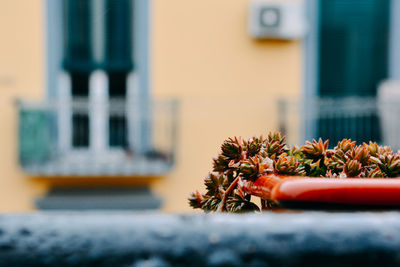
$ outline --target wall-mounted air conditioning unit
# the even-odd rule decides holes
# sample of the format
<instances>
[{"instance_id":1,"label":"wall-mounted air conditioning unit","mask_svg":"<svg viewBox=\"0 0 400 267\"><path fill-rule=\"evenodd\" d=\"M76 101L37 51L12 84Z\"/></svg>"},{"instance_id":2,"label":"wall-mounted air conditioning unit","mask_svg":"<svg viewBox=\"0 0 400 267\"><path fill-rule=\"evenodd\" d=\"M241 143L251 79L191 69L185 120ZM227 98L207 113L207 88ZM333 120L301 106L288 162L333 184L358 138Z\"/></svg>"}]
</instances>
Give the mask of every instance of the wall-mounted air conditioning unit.
<instances>
[{"instance_id":1,"label":"wall-mounted air conditioning unit","mask_svg":"<svg viewBox=\"0 0 400 267\"><path fill-rule=\"evenodd\" d=\"M298 39L304 36L306 32L306 28L305 9L303 1L270 1L256 0L251 2L249 10L249 32L252 37L258 39L285 39L287 40Z\"/></svg>"}]
</instances>

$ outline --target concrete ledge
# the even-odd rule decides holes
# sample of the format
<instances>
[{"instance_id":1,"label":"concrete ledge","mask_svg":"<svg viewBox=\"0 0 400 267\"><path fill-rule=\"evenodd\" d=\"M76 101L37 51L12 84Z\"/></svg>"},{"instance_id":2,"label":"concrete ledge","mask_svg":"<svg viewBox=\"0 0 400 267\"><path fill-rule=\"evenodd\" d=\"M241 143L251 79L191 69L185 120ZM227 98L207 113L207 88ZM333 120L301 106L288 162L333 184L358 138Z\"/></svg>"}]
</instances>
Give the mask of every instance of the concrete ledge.
<instances>
[{"instance_id":1,"label":"concrete ledge","mask_svg":"<svg viewBox=\"0 0 400 267\"><path fill-rule=\"evenodd\" d=\"M227 214L207 215L173 215L149 213L43 213L8 215L0 215L0 266L194 266L343 266L400 266L400 213L395 212L373 213L327 213L305 212L303 213L272 213L249 215L231 215Z\"/></svg>"}]
</instances>

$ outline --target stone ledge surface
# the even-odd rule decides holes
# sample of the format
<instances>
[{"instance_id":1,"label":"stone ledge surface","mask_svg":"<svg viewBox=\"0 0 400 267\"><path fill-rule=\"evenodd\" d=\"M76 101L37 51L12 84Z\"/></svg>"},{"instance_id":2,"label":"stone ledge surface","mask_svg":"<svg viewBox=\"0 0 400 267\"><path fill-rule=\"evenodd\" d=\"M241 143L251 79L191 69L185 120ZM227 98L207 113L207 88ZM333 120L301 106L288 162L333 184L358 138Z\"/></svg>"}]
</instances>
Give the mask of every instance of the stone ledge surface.
<instances>
[{"instance_id":1,"label":"stone ledge surface","mask_svg":"<svg viewBox=\"0 0 400 267\"><path fill-rule=\"evenodd\" d=\"M0 215L0 266L195 266L400 266L400 213L395 212L332 213L316 212L286 213L268 213L247 215L215 214L210 215L200 214L179 215L155 213L105 213L97 212L67 213L47 212L49 213L10 214Z\"/></svg>"}]
</instances>

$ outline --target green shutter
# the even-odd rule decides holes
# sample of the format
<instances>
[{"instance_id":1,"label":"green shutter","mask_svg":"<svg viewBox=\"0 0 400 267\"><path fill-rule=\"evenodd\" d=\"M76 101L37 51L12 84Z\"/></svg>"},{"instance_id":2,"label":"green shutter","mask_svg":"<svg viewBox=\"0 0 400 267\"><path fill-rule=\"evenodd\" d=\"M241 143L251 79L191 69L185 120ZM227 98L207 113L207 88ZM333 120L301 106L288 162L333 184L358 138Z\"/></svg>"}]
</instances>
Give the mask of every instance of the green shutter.
<instances>
[{"instance_id":1,"label":"green shutter","mask_svg":"<svg viewBox=\"0 0 400 267\"><path fill-rule=\"evenodd\" d=\"M319 42L319 94L323 97L368 96L375 96L379 82L387 77L388 63L388 48L389 10L390 0L322 0L318 2L320 7ZM354 140L363 141L371 140L380 141L379 120L376 114L368 114L351 117L355 114L344 114L343 117L337 114L329 118L320 118L317 122L317 136L330 140L332 145L343 138L350 138ZM367 131L365 125L369 126Z\"/></svg>"},{"instance_id":2,"label":"green shutter","mask_svg":"<svg viewBox=\"0 0 400 267\"><path fill-rule=\"evenodd\" d=\"M64 39L64 54L63 65L64 69L74 72L89 72L92 70L93 66L91 55L91 42L90 19L91 14L90 9L90 0L64 0L64 16L64 29L63 33Z\"/></svg>"},{"instance_id":3,"label":"green shutter","mask_svg":"<svg viewBox=\"0 0 400 267\"><path fill-rule=\"evenodd\" d=\"M110 71L117 72L128 72L133 68L132 57L132 5L132 0L106 0L106 57L105 68Z\"/></svg>"},{"instance_id":4,"label":"green shutter","mask_svg":"<svg viewBox=\"0 0 400 267\"><path fill-rule=\"evenodd\" d=\"M320 38L319 42L320 52L319 57L320 63L319 91L322 96L332 96L355 95L360 96L375 95L378 83L387 76L389 6L389 0L326 0L320 1Z\"/></svg>"}]
</instances>

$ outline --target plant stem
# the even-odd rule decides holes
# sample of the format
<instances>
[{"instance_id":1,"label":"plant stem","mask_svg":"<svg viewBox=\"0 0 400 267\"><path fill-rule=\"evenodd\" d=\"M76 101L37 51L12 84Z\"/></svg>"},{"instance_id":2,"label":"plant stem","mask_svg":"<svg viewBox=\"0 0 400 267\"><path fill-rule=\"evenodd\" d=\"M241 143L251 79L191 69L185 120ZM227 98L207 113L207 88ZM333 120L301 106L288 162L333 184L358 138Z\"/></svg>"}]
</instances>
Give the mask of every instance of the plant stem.
<instances>
[{"instance_id":1,"label":"plant stem","mask_svg":"<svg viewBox=\"0 0 400 267\"><path fill-rule=\"evenodd\" d=\"M261 210L263 211L268 210L267 203L268 202L264 199L260 198L261 200Z\"/></svg>"},{"instance_id":2,"label":"plant stem","mask_svg":"<svg viewBox=\"0 0 400 267\"><path fill-rule=\"evenodd\" d=\"M235 179L228 188L225 192L223 196L222 201L220 205L218 210L219 212L223 212L225 207L228 195L230 194L232 190L236 187L239 180L239 177L236 177Z\"/></svg>"}]
</instances>

